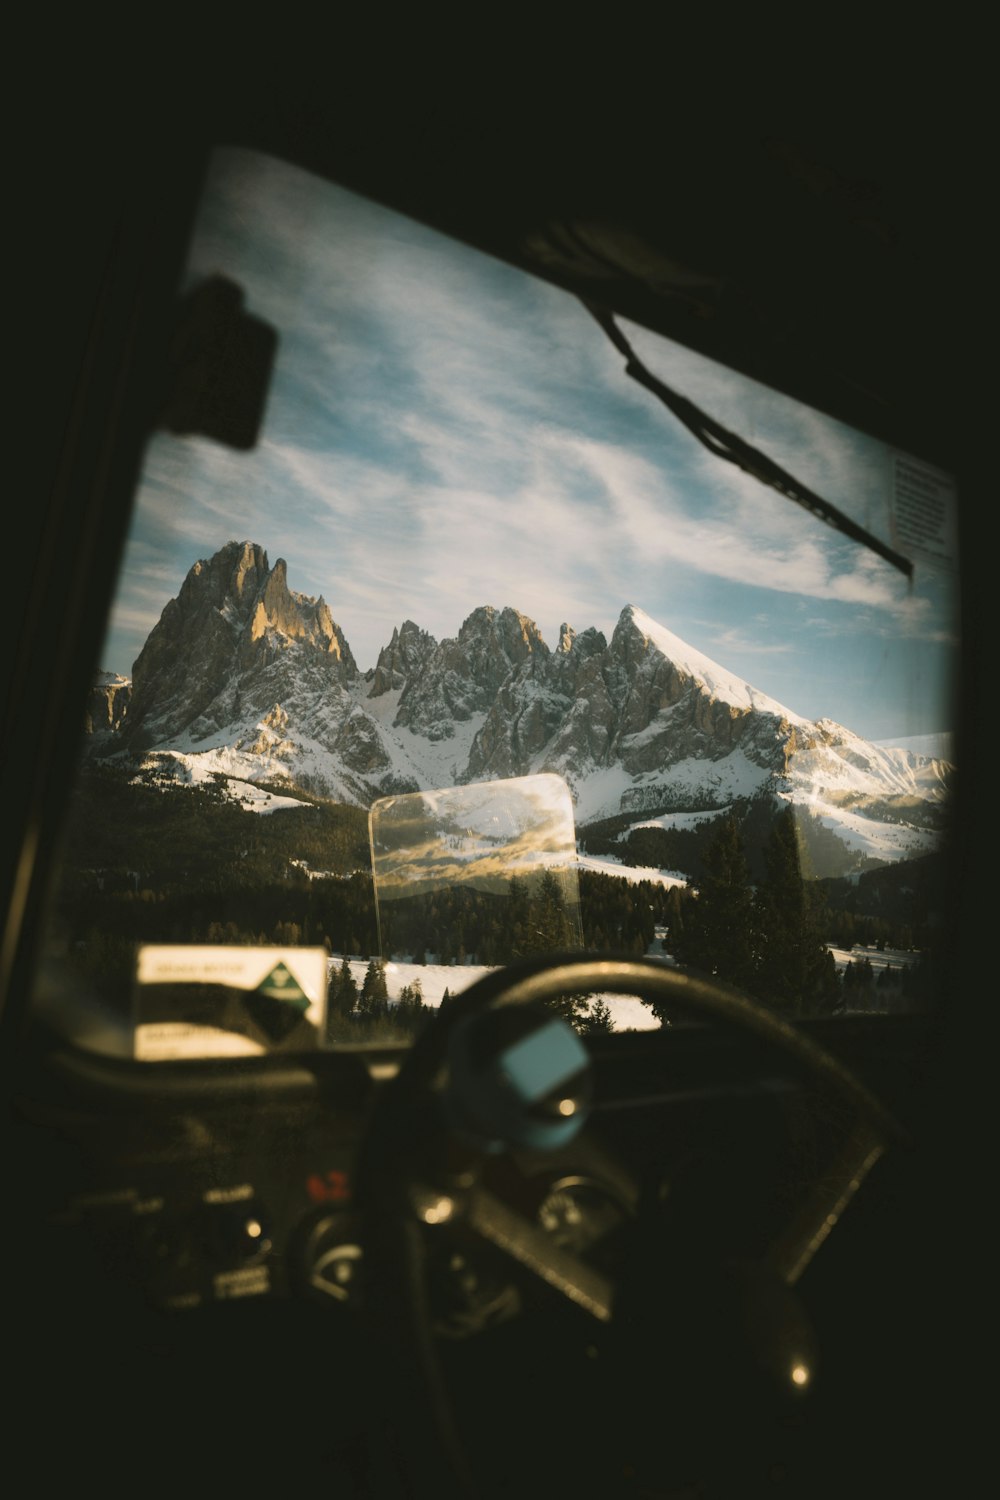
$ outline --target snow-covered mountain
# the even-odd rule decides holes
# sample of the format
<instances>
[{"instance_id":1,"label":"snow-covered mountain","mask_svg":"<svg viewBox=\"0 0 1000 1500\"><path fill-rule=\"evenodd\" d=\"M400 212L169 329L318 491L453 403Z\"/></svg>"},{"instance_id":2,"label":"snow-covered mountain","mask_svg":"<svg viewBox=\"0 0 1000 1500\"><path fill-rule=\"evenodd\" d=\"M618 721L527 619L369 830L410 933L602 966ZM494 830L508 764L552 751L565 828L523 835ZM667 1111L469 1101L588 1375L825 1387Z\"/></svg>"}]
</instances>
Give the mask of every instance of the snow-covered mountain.
<instances>
[{"instance_id":1,"label":"snow-covered mountain","mask_svg":"<svg viewBox=\"0 0 1000 1500\"><path fill-rule=\"evenodd\" d=\"M183 778L213 770L251 782L282 781L325 796L365 806L384 794L545 772L562 774L573 793L578 824L623 813L646 819L725 806L735 798L768 794L804 805L846 836L891 827L882 857L898 858L934 847L953 767L933 756L872 744L830 720L808 721L738 678L631 605L624 607L609 642L599 630L562 627L556 648L548 647L533 622L513 608L478 607L453 637L439 642L409 619L394 630L372 671L362 674L326 603L289 589L284 559L271 566L261 546L231 541L210 559L194 563L176 599L169 601L135 663L130 691L120 678L96 688L93 750L99 754L159 755Z\"/></svg>"}]
</instances>

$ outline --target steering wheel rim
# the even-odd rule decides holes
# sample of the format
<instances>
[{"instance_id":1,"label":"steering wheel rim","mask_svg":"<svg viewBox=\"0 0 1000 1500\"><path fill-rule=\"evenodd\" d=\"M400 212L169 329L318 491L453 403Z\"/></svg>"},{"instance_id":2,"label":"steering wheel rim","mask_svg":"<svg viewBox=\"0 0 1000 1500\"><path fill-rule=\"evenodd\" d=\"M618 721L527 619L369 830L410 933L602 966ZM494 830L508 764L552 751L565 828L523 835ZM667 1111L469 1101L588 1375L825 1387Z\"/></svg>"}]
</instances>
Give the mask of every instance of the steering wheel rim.
<instances>
[{"instance_id":1,"label":"steering wheel rim","mask_svg":"<svg viewBox=\"0 0 1000 1500\"><path fill-rule=\"evenodd\" d=\"M435 1347L424 1262L425 1225L439 1221L427 1212L426 1184L434 1169L424 1154L432 1137L440 1148L445 1115L434 1105L434 1089L447 1065L448 1041L457 1023L487 1008L541 1004L571 992L636 995L664 1002L676 1012L741 1028L764 1041L813 1078L833 1088L853 1105L860 1128L815 1202L806 1204L773 1249L772 1271L790 1288L830 1231L850 1197L888 1144L907 1142L907 1132L886 1105L839 1059L783 1018L721 981L679 970L653 957L576 952L523 959L483 976L461 992L422 1031L376 1102L359 1162L358 1195L362 1215L368 1307L384 1343L397 1356L405 1350L410 1357L399 1362L423 1387L422 1415L410 1422L403 1463L409 1468L414 1450L440 1492L444 1454L452 1493L469 1497L480 1495L461 1441ZM461 1190L468 1177L467 1153L460 1150L449 1160L450 1184ZM447 1218L454 1202L445 1192L438 1201L448 1204Z\"/></svg>"}]
</instances>

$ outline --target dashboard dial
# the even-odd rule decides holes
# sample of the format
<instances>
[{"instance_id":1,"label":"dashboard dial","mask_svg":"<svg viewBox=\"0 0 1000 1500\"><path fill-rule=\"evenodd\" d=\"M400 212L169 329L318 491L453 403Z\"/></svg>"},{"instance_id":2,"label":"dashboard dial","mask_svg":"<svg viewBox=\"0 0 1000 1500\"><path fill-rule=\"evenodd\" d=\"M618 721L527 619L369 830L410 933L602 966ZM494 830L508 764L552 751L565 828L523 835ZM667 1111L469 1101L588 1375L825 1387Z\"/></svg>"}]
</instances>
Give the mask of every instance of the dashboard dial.
<instances>
[{"instance_id":1,"label":"dashboard dial","mask_svg":"<svg viewBox=\"0 0 1000 1500\"><path fill-rule=\"evenodd\" d=\"M551 1182L537 1210L537 1221L561 1248L588 1260L600 1262L613 1259L616 1246L630 1216L626 1204L603 1183L585 1175L563 1175Z\"/></svg>"}]
</instances>

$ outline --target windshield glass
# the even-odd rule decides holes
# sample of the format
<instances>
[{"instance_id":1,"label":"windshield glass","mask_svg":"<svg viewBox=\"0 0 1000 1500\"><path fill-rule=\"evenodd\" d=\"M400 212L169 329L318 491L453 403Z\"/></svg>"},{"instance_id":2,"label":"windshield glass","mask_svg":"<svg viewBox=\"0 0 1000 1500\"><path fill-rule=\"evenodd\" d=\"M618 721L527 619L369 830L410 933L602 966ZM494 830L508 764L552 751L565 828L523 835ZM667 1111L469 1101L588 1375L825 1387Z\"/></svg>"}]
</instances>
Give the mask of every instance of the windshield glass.
<instances>
[{"instance_id":1,"label":"windshield glass","mask_svg":"<svg viewBox=\"0 0 1000 1500\"><path fill-rule=\"evenodd\" d=\"M622 319L619 324L644 367L910 564L912 573L710 451L650 393L625 377L621 353L571 294L276 159L231 148L213 157L182 291L236 287L251 328L273 340L273 374L257 432L237 443L174 425L151 436L86 725L80 776L48 933L48 959L149 1040L180 1005L194 1054L407 1038L422 1014L525 946L512 925L448 907L416 883L408 912L376 885L390 820L414 795L557 777L571 815L553 863L573 874L554 945L643 953L712 973L793 1016L921 1008L941 931L957 642L953 485L948 475ZM660 1026L650 1007L592 997L573 1018L584 1029ZM216 960L157 970L145 947L218 950ZM221 957L246 947L262 954L248 977ZM265 990L298 1007L276 1023ZM316 996L315 954L321 953L329 994ZM215 1045L229 1027L246 1045Z\"/></svg>"}]
</instances>

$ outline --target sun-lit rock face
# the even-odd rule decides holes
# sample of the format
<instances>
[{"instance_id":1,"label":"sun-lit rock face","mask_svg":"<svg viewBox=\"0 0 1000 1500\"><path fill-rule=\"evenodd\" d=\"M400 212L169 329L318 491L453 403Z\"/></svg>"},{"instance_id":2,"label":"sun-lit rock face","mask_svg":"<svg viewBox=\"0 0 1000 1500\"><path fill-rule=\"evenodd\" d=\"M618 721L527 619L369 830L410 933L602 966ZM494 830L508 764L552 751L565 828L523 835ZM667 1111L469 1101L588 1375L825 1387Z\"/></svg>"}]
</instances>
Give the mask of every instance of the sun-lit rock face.
<instances>
[{"instance_id":1,"label":"sun-lit rock face","mask_svg":"<svg viewBox=\"0 0 1000 1500\"><path fill-rule=\"evenodd\" d=\"M230 542L210 559L193 564L176 599L167 604L134 665L126 738L131 747L144 748L183 735L198 743L251 713L264 714L287 698L302 698L304 691L336 697L359 675L350 648L322 598L314 599L288 589L284 559L269 567L266 551L254 544Z\"/></svg>"},{"instance_id":2,"label":"sun-lit rock face","mask_svg":"<svg viewBox=\"0 0 1000 1500\"><path fill-rule=\"evenodd\" d=\"M122 730L128 710L131 694L130 680L116 673L100 672L90 692L85 710L84 732L88 735L102 735L118 733Z\"/></svg>"},{"instance_id":3,"label":"sun-lit rock face","mask_svg":"<svg viewBox=\"0 0 1000 1500\"><path fill-rule=\"evenodd\" d=\"M120 678L96 684L90 723L95 754L154 749L217 757L220 769L255 780L278 777L327 796L364 805L387 793L552 771L564 776L590 817L661 806L722 806L733 797L760 793L910 820L922 827L947 794L953 769L944 761L875 746L832 721L809 722L732 675L631 605L623 608L610 641L599 630L561 625L557 649L548 647L533 621L513 607L479 606L464 620L456 636L438 641L411 619L394 629L373 670L360 674L345 636L325 603L289 589L284 559L270 567L262 547L231 541L210 559L197 562L151 632L135 665L131 689Z\"/></svg>"}]
</instances>

